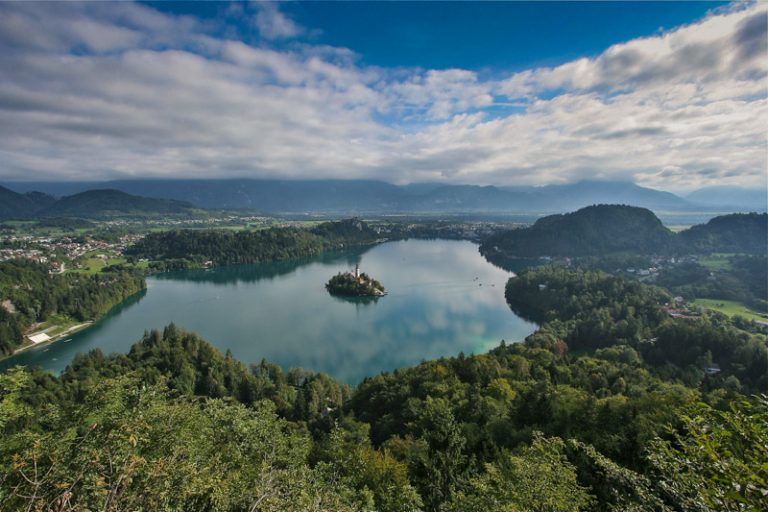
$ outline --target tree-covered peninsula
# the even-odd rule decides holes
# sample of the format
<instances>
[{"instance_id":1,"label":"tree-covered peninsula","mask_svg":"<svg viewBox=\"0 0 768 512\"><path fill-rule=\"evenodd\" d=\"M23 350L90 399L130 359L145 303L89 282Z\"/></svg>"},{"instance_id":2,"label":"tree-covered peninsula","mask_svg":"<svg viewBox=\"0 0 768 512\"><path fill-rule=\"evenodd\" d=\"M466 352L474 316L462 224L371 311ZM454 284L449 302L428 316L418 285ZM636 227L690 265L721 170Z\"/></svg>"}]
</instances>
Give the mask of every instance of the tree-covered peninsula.
<instances>
[{"instance_id":1,"label":"tree-covered peninsula","mask_svg":"<svg viewBox=\"0 0 768 512\"><path fill-rule=\"evenodd\" d=\"M132 260L145 259L150 260L150 268L160 271L200 267L207 263L211 265L246 264L277 261L316 256L326 251L351 246L373 244L379 238L378 233L363 221L355 218L341 221L322 223L310 229L287 227L240 231L220 230L174 230L149 234L125 252Z\"/></svg>"},{"instance_id":2,"label":"tree-covered peninsula","mask_svg":"<svg viewBox=\"0 0 768 512\"><path fill-rule=\"evenodd\" d=\"M138 271L101 272L93 275L82 273L50 273L48 266L27 260L8 260L0 263L0 356L8 355L23 344L25 335L32 326L44 327L43 323L55 316L64 322L80 322L94 320L125 299L145 288L146 284L142 273Z\"/></svg>"}]
</instances>

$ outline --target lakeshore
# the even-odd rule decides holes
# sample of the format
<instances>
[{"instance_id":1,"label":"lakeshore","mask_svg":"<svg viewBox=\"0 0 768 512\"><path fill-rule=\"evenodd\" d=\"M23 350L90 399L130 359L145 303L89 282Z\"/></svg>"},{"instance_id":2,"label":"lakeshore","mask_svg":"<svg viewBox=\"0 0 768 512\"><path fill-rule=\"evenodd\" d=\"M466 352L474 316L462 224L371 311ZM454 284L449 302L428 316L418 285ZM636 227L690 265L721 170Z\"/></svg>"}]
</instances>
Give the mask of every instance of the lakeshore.
<instances>
[{"instance_id":1,"label":"lakeshore","mask_svg":"<svg viewBox=\"0 0 768 512\"><path fill-rule=\"evenodd\" d=\"M18 348L11 354L0 357L0 360L14 356L30 348L42 346L51 344L61 340L67 336L75 333L92 325L94 321L86 321L65 328L59 332L49 336L48 332L55 331L61 328L61 326L53 325L43 330L35 332L25 335L26 341L24 345Z\"/></svg>"}]
</instances>

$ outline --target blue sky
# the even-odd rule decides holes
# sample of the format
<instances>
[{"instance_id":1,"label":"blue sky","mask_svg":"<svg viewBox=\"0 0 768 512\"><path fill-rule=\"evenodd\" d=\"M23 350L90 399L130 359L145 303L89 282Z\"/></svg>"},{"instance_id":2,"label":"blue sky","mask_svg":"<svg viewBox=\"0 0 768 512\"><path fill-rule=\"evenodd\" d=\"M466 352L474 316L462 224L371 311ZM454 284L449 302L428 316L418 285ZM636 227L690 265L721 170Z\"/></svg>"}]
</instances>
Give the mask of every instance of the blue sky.
<instances>
[{"instance_id":1,"label":"blue sky","mask_svg":"<svg viewBox=\"0 0 768 512\"><path fill-rule=\"evenodd\" d=\"M322 31L319 38L327 44L350 47L362 55L363 62L383 66L417 66L436 69L459 68L499 73L539 66L556 65L581 56L598 54L610 45L652 33L660 28L688 23L703 16L714 5L701 3L536 3L519 2L445 3L402 3L357 4L308 4L297 10L297 18L317 22Z\"/></svg>"},{"instance_id":2,"label":"blue sky","mask_svg":"<svg viewBox=\"0 0 768 512\"><path fill-rule=\"evenodd\" d=\"M531 67L558 65L578 57L597 55L613 44L652 34L695 21L728 2L648 2L398 2L285 2L279 8L300 26L311 27L306 36L313 43L348 48L357 53L362 64L389 67L419 67L433 69L459 68L496 73L515 71ZM204 19L225 19L226 5L213 2L149 2L148 4L164 12L192 15ZM261 41L258 32L241 23L241 38L257 44Z\"/></svg>"},{"instance_id":3,"label":"blue sky","mask_svg":"<svg viewBox=\"0 0 768 512\"><path fill-rule=\"evenodd\" d=\"M590 179L628 180L677 192L711 185L765 186L768 53L765 49L767 6L759 3L671 2L444 2L122 3L0 3L0 180L93 180L139 177L204 177L365 178L401 183L428 181L507 185L538 185Z\"/></svg>"}]
</instances>

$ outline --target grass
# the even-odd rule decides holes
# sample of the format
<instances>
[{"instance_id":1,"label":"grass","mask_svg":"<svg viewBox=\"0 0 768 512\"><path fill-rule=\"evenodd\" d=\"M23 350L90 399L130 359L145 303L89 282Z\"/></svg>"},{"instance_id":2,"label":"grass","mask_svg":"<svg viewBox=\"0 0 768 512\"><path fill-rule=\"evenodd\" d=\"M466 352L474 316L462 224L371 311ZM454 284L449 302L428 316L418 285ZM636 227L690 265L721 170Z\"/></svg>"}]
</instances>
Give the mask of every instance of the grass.
<instances>
[{"instance_id":1,"label":"grass","mask_svg":"<svg viewBox=\"0 0 768 512\"><path fill-rule=\"evenodd\" d=\"M714 254L707 256L703 256L698 259L698 263L709 270L713 271L732 270L730 259L734 254L728 254L720 253L718 254Z\"/></svg>"},{"instance_id":2,"label":"grass","mask_svg":"<svg viewBox=\"0 0 768 512\"><path fill-rule=\"evenodd\" d=\"M94 274L99 273L105 266L112 265L123 264L128 261L124 258L110 258L106 259L94 258L86 258L78 262L84 267L82 268L73 268L68 271Z\"/></svg>"},{"instance_id":3,"label":"grass","mask_svg":"<svg viewBox=\"0 0 768 512\"><path fill-rule=\"evenodd\" d=\"M748 319L757 321L768 322L768 314L760 313L748 308L742 304L734 301L715 299L696 299L692 304L696 306L720 312L730 317L738 315Z\"/></svg>"}]
</instances>

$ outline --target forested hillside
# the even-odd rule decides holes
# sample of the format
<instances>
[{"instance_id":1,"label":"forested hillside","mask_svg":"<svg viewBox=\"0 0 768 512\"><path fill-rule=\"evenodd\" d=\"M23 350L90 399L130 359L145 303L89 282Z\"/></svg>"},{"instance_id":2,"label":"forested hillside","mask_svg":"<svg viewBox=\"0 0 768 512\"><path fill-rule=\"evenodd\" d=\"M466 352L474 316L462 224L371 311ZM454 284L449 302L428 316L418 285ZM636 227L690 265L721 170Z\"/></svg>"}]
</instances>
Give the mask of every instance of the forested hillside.
<instances>
[{"instance_id":1,"label":"forested hillside","mask_svg":"<svg viewBox=\"0 0 768 512\"><path fill-rule=\"evenodd\" d=\"M87 191L64 197L49 205L37 214L43 216L92 217L166 215L192 214L197 210L191 203L175 200L141 197L128 194L117 190L103 189Z\"/></svg>"},{"instance_id":2,"label":"forested hillside","mask_svg":"<svg viewBox=\"0 0 768 512\"><path fill-rule=\"evenodd\" d=\"M667 254L747 253L764 254L768 249L768 213L734 214L712 218L707 224L694 226L677 234L668 230L650 210L622 205L597 205L584 208L573 213L543 217L527 228L508 230L488 238L481 246L481 252L489 258L512 257L565 256L569 257L598 256L604 257L613 253L652 254L660 255Z\"/></svg>"},{"instance_id":3,"label":"forested hillside","mask_svg":"<svg viewBox=\"0 0 768 512\"><path fill-rule=\"evenodd\" d=\"M667 251L675 237L650 210L622 205L598 205L584 208L572 213L544 217L535 222L531 227L503 232L488 239L482 246L483 253L500 252L520 257L553 256L576 256L603 255L615 252L626 251L645 253Z\"/></svg>"},{"instance_id":4,"label":"forested hillside","mask_svg":"<svg viewBox=\"0 0 768 512\"><path fill-rule=\"evenodd\" d=\"M59 199L41 192L31 192L21 194L0 186L0 219L19 219L64 217L108 218L118 216L131 216L142 217L158 215L190 215L201 211L189 203L176 200L135 196L121 191L109 189L94 189L63 197Z\"/></svg>"},{"instance_id":5,"label":"forested hillside","mask_svg":"<svg viewBox=\"0 0 768 512\"><path fill-rule=\"evenodd\" d=\"M768 392L768 348L765 335L735 327L726 317L715 314L679 319L671 318L663 306L672 298L663 289L593 271L574 271L558 267L531 268L509 281L506 288L506 298L515 311L540 322L540 329L528 338L530 343L551 350L592 350L604 348L610 351L619 350L639 357L666 377L672 377L695 387L705 383L729 387L747 394ZM715 376L707 375L705 368L718 365L720 370Z\"/></svg>"},{"instance_id":6,"label":"forested hillside","mask_svg":"<svg viewBox=\"0 0 768 512\"><path fill-rule=\"evenodd\" d=\"M683 246L691 252L706 253L714 252L735 253L751 253L765 255L768 251L768 214L749 213L751 214L733 214L716 217L710 220L707 224L697 225L681 232L678 236Z\"/></svg>"},{"instance_id":7,"label":"forested hillside","mask_svg":"<svg viewBox=\"0 0 768 512\"><path fill-rule=\"evenodd\" d=\"M317 255L327 250L341 248L347 245L357 245L373 243L377 238L377 233L365 223L356 218L342 221L323 223L310 230L297 228L272 228L258 231L192 230L177 230L149 234L125 253L134 258L143 258L160 262L153 266L158 269L173 268L187 268L201 265L209 260L215 265L254 263L283 260Z\"/></svg>"},{"instance_id":8,"label":"forested hillside","mask_svg":"<svg viewBox=\"0 0 768 512\"><path fill-rule=\"evenodd\" d=\"M65 315L79 321L93 319L107 311L113 306L144 288L145 284L142 274L134 272L113 272L91 275L74 273L60 274L50 274L47 266L27 260L11 260L0 263L0 347L0 356L9 354L22 343L24 330L32 324L44 321L53 315Z\"/></svg>"}]
</instances>

